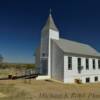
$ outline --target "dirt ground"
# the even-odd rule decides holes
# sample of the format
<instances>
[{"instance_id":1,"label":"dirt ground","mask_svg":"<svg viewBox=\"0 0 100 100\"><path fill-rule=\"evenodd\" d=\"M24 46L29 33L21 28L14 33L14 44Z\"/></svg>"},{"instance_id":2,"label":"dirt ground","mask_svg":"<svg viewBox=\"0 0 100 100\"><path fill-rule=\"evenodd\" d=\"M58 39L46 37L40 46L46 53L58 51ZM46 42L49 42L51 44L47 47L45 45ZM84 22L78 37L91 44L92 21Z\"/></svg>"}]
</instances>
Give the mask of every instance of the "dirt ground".
<instances>
[{"instance_id":1,"label":"dirt ground","mask_svg":"<svg viewBox=\"0 0 100 100\"><path fill-rule=\"evenodd\" d=\"M0 79L0 91L1 97L0 95L0 100L100 100L100 83L90 84L65 84L59 83L52 81L47 81L31 80L27 80L23 79L21 80L5 80L1 81Z\"/></svg>"}]
</instances>

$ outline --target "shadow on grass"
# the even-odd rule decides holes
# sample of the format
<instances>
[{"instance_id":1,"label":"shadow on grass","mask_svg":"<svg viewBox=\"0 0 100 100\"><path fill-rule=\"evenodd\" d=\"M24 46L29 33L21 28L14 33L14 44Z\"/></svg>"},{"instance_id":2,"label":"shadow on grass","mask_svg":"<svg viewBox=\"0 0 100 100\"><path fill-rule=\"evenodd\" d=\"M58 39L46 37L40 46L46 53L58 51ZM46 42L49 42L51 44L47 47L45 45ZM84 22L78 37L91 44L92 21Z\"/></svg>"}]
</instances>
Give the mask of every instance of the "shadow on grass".
<instances>
[{"instance_id":1,"label":"shadow on grass","mask_svg":"<svg viewBox=\"0 0 100 100\"><path fill-rule=\"evenodd\" d=\"M48 82L54 82L51 80L46 79L45 81Z\"/></svg>"}]
</instances>

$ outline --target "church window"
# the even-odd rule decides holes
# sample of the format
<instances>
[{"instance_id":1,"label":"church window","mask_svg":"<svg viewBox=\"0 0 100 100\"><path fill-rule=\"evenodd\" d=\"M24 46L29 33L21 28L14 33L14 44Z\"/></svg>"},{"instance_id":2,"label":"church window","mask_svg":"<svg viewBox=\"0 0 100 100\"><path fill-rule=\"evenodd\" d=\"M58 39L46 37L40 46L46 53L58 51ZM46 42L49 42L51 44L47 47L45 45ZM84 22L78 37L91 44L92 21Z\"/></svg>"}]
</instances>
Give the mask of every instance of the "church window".
<instances>
[{"instance_id":1,"label":"church window","mask_svg":"<svg viewBox=\"0 0 100 100\"><path fill-rule=\"evenodd\" d=\"M97 76L93 79L96 81L98 81L98 77Z\"/></svg>"},{"instance_id":2,"label":"church window","mask_svg":"<svg viewBox=\"0 0 100 100\"><path fill-rule=\"evenodd\" d=\"M82 73L81 72L83 68L83 66L81 66L81 58L76 59L79 61L77 61L78 63L78 73Z\"/></svg>"},{"instance_id":3,"label":"church window","mask_svg":"<svg viewBox=\"0 0 100 100\"><path fill-rule=\"evenodd\" d=\"M88 71L89 67L89 59L86 59L86 68Z\"/></svg>"},{"instance_id":4,"label":"church window","mask_svg":"<svg viewBox=\"0 0 100 100\"><path fill-rule=\"evenodd\" d=\"M90 78L86 78L86 83L89 83L90 82Z\"/></svg>"},{"instance_id":5,"label":"church window","mask_svg":"<svg viewBox=\"0 0 100 100\"><path fill-rule=\"evenodd\" d=\"M81 67L81 58L78 58L78 67Z\"/></svg>"},{"instance_id":6,"label":"church window","mask_svg":"<svg viewBox=\"0 0 100 100\"><path fill-rule=\"evenodd\" d=\"M42 55L44 58L45 54L45 53L43 53Z\"/></svg>"},{"instance_id":7,"label":"church window","mask_svg":"<svg viewBox=\"0 0 100 100\"><path fill-rule=\"evenodd\" d=\"M98 60L98 67L100 70L100 60Z\"/></svg>"},{"instance_id":8,"label":"church window","mask_svg":"<svg viewBox=\"0 0 100 100\"><path fill-rule=\"evenodd\" d=\"M95 59L93 59L93 69L95 69Z\"/></svg>"},{"instance_id":9,"label":"church window","mask_svg":"<svg viewBox=\"0 0 100 100\"><path fill-rule=\"evenodd\" d=\"M68 57L68 70L72 70L72 57Z\"/></svg>"}]
</instances>

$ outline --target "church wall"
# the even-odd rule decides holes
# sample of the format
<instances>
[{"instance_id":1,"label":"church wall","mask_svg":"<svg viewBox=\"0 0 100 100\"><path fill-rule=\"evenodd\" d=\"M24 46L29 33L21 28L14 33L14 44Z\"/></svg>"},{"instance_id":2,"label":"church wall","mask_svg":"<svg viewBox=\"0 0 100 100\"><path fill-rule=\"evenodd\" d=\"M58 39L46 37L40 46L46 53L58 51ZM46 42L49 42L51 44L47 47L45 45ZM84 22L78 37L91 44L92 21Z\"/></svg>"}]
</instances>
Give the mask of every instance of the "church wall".
<instances>
[{"instance_id":1,"label":"church wall","mask_svg":"<svg viewBox=\"0 0 100 100\"><path fill-rule=\"evenodd\" d=\"M43 55L42 54L45 53L45 56L48 56L48 49L49 37L49 32L47 31L43 31L45 32L41 33L41 52L40 50L41 53L41 58Z\"/></svg>"},{"instance_id":2,"label":"church wall","mask_svg":"<svg viewBox=\"0 0 100 100\"><path fill-rule=\"evenodd\" d=\"M64 75L64 66L63 68L64 64L64 61L63 63L64 59L64 55L62 51L62 50L59 49L56 44L52 41L51 50L52 50L51 53L52 54L51 57L51 78L59 81L63 81Z\"/></svg>"},{"instance_id":3,"label":"church wall","mask_svg":"<svg viewBox=\"0 0 100 100\"><path fill-rule=\"evenodd\" d=\"M49 39L49 31L46 30L42 32L41 35L41 44L40 48L41 46L40 53L40 74L45 75L49 74L48 73L48 51L49 47L48 49Z\"/></svg>"},{"instance_id":4,"label":"church wall","mask_svg":"<svg viewBox=\"0 0 100 100\"><path fill-rule=\"evenodd\" d=\"M82 80L82 83L86 83L86 78L90 78L90 82L93 82L91 83L95 82L94 78L97 76L98 77L98 81L100 81L100 69L98 67L98 59L97 58L88 58L89 60L89 70L86 69L86 58L85 57L71 56L72 57L72 70L68 70L68 56L70 56L70 55L67 56L66 54L64 57L64 83L74 83L75 81L75 79L79 79ZM81 58L81 66L83 66L83 68L81 72L82 73L79 73L77 67L78 69L78 65L77 60L79 58ZM92 60L95 59L96 64L95 62L95 64L96 68L94 70L93 68L93 64Z\"/></svg>"},{"instance_id":5,"label":"church wall","mask_svg":"<svg viewBox=\"0 0 100 100\"><path fill-rule=\"evenodd\" d=\"M77 78L77 61L76 57L72 57L72 70L68 70L68 56L64 56L64 83L74 83L74 78Z\"/></svg>"},{"instance_id":6,"label":"church wall","mask_svg":"<svg viewBox=\"0 0 100 100\"><path fill-rule=\"evenodd\" d=\"M41 40L41 45L40 58L41 56L40 61L40 73L45 74L43 71L43 70L47 70L47 75L51 77L51 39L57 39L58 41L59 37L59 32L55 31L51 29L47 30L42 31ZM46 56L47 58L47 64L48 62L47 66L42 66L43 63L41 62ZM43 57L43 54L45 54L45 57Z\"/></svg>"},{"instance_id":7,"label":"church wall","mask_svg":"<svg viewBox=\"0 0 100 100\"><path fill-rule=\"evenodd\" d=\"M49 29L49 42L48 46L49 50L48 51L48 74L51 78L51 40L53 39L57 39L58 41L59 37L59 32L55 31L51 29Z\"/></svg>"},{"instance_id":8,"label":"church wall","mask_svg":"<svg viewBox=\"0 0 100 100\"><path fill-rule=\"evenodd\" d=\"M59 40L59 32L57 31L55 31L51 29L49 31L50 34L49 35L50 40L51 39L55 39Z\"/></svg>"}]
</instances>

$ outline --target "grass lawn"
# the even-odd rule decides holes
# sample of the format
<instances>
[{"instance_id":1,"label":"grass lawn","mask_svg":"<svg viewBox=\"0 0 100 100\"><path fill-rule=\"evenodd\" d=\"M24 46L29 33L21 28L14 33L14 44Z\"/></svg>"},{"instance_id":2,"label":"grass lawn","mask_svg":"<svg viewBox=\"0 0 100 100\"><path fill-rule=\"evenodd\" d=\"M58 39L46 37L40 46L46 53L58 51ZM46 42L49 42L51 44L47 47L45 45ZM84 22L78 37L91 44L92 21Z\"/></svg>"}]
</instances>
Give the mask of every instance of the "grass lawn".
<instances>
[{"instance_id":1,"label":"grass lawn","mask_svg":"<svg viewBox=\"0 0 100 100\"><path fill-rule=\"evenodd\" d=\"M2 82L0 79L0 100L100 100L100 83L90 84L63 84L51 81L45 81L33 80L29 81L31 80L26 80L22 79L24 80L4 80L6 81L2 80Z\"/></svg>"}]
</instances>

